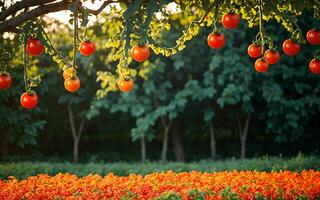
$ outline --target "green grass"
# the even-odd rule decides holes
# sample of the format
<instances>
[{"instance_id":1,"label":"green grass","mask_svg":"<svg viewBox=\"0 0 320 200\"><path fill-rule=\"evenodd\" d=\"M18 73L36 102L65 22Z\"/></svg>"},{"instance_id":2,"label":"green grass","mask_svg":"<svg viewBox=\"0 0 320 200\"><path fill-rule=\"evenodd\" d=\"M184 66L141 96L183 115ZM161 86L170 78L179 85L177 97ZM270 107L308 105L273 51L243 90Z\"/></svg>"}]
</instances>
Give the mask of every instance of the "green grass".
<instances>
[{"instance_id":1,"label":"green grass","mask_svg":"<svg viewBox=\"0 0 320 200\"><path fill-rule=\"evenodd\" d=\"M300 154L293 158L271 157L265 156L260 158L246 159L241 160L231 159L220 161L211 161L205 160L197 162L187 163L183 163L171 162L165 165L158 162L149 162L145 164L120 162L114 163L99 163L73 164L68 162L62 163L36 162L13 162L0 164L0 178L5 179L9 176L13 176L19 179L23 179L29 176L36 175L40 173L45 173L50 175L54 175L58 173L72 173L81 176L85 176L89 174L96 174L105 175L110 172L115 174L124 176L130 174L130 173L145 174L156 172L171 170L178 172L195 170L205 172L240 170L272 171L289 170L296 171L300 171L309 169L320 170L320 156L304 156Z\"/></svg>"}]
</instances>

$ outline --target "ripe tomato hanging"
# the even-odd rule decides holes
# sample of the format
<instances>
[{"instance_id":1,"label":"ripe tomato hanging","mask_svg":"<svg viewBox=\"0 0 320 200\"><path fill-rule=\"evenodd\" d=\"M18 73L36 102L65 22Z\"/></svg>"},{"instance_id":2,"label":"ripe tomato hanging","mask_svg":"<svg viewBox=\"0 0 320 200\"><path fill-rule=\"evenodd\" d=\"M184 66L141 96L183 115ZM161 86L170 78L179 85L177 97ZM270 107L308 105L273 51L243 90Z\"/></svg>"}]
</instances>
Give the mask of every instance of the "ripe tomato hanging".
<instances>
[{"instance_id":1,"label":"ripe tomato hanging","mask_svg":"<svg viewBox=\"0 0 320 200\"><path fill-rule=\"evenodd\" d=\"M74 69L71 67L68 68L63 71L63 78L66 79L72 77L74 74Z\"/></svg>"},{"instance_id":2,"label":"ripe tomato hanging","mask_svg":"<svg viewBox=\"0 0 320 200\"><path fill-rule=\"evenodd\" d=\"M150 52L149 48L145 45L141 46L137 45L134 45L131 49L130 53L133 59L138 62L142 62L146 61L149 57L150 56Z\"/></svg>"},{"instance_id":3,"label":"ripe tomato hanging","mask_svg":"<svg viewBox=\"0 0 320 200\"><path fill-rule=\"evenodd\" d=\"M312 45L320 45L320 31L315 29L310 30L308 31L306 36L308 43L310 43Z\"/></svg>"},{"instance_id":4,"label":"ripe tomato hanging","mask_svg":"<svg viewBox=\"0 0 320 200\"><path fill-rule=\"evenodd\" d=\"M320 74L320 61L316 59L312 59L310 63L309 64L309 68L312 73L316 74Z\"/></svg>"},{"instance_id":5,"label":"ripe tomato hanging","mask_svg":"<svg viewBox=\"0 0 320 200\"><path fill-rule=\"evenodd\" d=\"M264 55L264 57L267 63L270 64L275 64L279 62L281 58L281 57L280 53L276 50L267 50Z\"/></svg>"},{"instance_id":6,"label":"ripe tomato hanging","mask_svg":"<svg viewBox=\"0 0 320 200\"><path fill-rule=\"evenodd\" d=\"M80 43L79 50L81 55L85 56L89 56L93 54L96 50L96 47L94 42L88 41L84 41Z\"/></svg>"},{"instance_id":7,"label":"ripe tomato hanging","mask_svg":"<svg viewBox=\"0 0 320 200\"><path fill-rule=\"evenodd\" d=\"M266 72L269 68L269 64L264 61L260 58L256 60L255 64L255 68L257 72L262 73Z\"/></svg>"},{"instance_id":8,"label":"ripe tomato hanging","mask_svg":"<svg viewBox=\"0 0 320 200\"><path fill-rule=\"evenodd\" d=\"M283 50L286 55L290 56L294 56L298 54L300 52L301 48L300 44L296 42L295 43L292 39L288 39L284 41L283 46Z\"/></svg>"},{"instance_id":9,"label":"ripe tomato hanging","mask_svg":"<svg viewBox=\"0 0 320 200\"><path fill-rule=\"evenodd\" d=\"M21 106L27 109L32 109L36 107L38 103L38 97L36 93L34 92L25 92L25 94L24 92L20 98L20 102Z\"/></svg>"},{"instance_id":10,"label":"ripe tomato hanging","mask_svg":"<svg viewBox=\"0 0 320 200\"><path fill-rule=\"evenodd\" d=\"M79 78L75 77L69 77L71 78L67 78L64 82L64 86L66 90L72 93L73 92L77 91L80 87L80 82Z\"/></svg>"},{"instance_id":11,"label":"ripe tomato hanging","mask_svg":"<svg viewBox=\"0 0 320 200\"><path fill-rule=\"evenodd\" d=\"M229 29L233 29L237 27L240 21L240 16L238 14L234 13L226 13L228 14L224 14L222 18L222 24L224 28Z\"/></svg>"},{"instance_id":12,"label":"ripe tomato hanging","mask_svg":"<svg viewBox=\"0 0 320 200\"><path fill-rule=\"evenodd\" d=\"M118 85L119 89L123 92L129 92L133 89L134 85L134 83L132 79L128 80L120 80L118 81Z\"/></svg>"},{"instance_id":13,"label":"ripe tomato hanging","mask_svg":"<svg viewBox=\"0 0 320 200\"><path fill-rule=\"evenodd\" d=\"M10 86L11 88L12 83L12 79L10 75L8 74L1 74L0 77L0 90L9 88Z\"/></svg>"},{"instance_id":14,"label":"ripe tomato hanging","mask_svg":"<svg viewBox=\"0 0 320 200\"><path fill-rule=\"evenodd\" d=\"M252 58L257 58L261 56L262 54L262 47L260 45L252 44L247 48L247 51L248 55Z\"/></svg>"},{"instance_id":15,"label":"ripe tomato hanging","mask_svg":"<svg viewBox=\"0 0 320 200\"><path fill-rule=\"evenodd\" d=\"M219 33L212 33L210 34L209 34L207 38L207 42L209 46L210 47L214 49L218 49L222 47L223 47L223 46L225 42L225 38L223 34Z\"/></svg>"},{"instance_id":16,"label":"ripe tomato hanging","mask_svg":"<svg viewBox=\"0 0 320 200\"><path fill-rule=\"evenodd\" d=\"M36 38L32 38L30 37L27 42L26 49L27 53L31 56L37 56L41 55L44 51L44 47L40 41L40 40Z\"/></svg>"}]
</instances>

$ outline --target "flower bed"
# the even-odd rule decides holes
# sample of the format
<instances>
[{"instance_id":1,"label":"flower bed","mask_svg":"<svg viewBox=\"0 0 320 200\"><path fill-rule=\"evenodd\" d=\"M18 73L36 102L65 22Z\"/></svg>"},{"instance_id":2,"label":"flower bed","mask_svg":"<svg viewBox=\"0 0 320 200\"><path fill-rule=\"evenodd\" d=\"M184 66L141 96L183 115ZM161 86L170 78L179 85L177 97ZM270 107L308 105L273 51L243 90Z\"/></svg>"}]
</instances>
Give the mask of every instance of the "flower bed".
<instances>
[{"instance_id":1,"label":"flower bed","mask_svg":"<svg viewBox=\"0 0 320 200\"><path fill-rule=\"evenodd\" d=\"M18 180L13 177L9 177L9 180L0 180L0 199L85 199L89 200L98 199L287 199L315 199L320 198L320 171L308 170L300 173L287 171L270 173L249 171L240 172L236 171L229 172L203 173L194 171L190 172L177 173L170 171L163 173L154 173L143 176L134 174L127 176L118 176L110 174L103 177L98 175L90 175L80 178L71 174L58 174L54 176L43 174L36 176L30 177L25 180Z\"/></svg>"}]
</instances>

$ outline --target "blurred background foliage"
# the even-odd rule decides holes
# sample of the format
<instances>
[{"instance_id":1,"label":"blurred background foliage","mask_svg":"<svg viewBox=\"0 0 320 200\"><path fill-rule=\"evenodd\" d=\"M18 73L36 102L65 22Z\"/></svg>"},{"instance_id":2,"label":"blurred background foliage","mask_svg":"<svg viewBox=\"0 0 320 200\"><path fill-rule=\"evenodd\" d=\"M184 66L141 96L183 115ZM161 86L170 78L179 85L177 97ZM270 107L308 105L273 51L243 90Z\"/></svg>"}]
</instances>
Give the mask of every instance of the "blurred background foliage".
<instances>
[{"instance_id":1,"label":"blurred background foliage","mask_svg":"<svg viewBox=\"0 0 320 200\"><path fill-rule=\"evenodd\" d=\"M220 50L213 50L207 46L206 37L212 30L208 28L201 28L193 40L187 42L185 50L170 57L152 54L149 60L142 64L131 63L131 67L138 71L135 88L132 92L125 94L118 92L105 93L106 84L104 80L108 79L109 71L114 72L119 58L116 49L120 44L115 44L109 41L118 31L121 19L102 14L90 29L98 51L91 57L77 57L80 68L81 89L75 94L68 94L63 87L62 70L46 55L32 59L31 73L39 73L42 77L42 84L36 89L39 96L39 106L33 111L23 110L19 105L19 97L23 90L23 77L22 46L16 36L11 40L0 38L1 46L12 53L9 71L14 79L13 88L0 92L0 154L1 161L14 161L18 160L35 161L78 161L73 150L75 142L72 136L70 127L73 122L78 130L81 120L85 121L82 135L79 145L79 162L152 161L193 161L210 158L219 159L230 157L251 157L265 155L278 155L291 156L301 152L305 154L319 154L320 125L319 121L320 107L320 79L308 71L308 63L312 58L315 47L304 45L300 54L295 57L282 56L280 64L271 66L266 74L257 74L254 69L254 61L247 56L246 49L258 31L257 26L250 29L244 20L236 30L224 31L226 38L226 45ZM71 55L72 44L71 29L58 21L46 18L49 36L57 48L66 55ZM173 44L192 19L185 13L177 13L171 16L170 24L173 28L169 31L163 31L158 39L162 44ZM284 41L290 34L275 21L269 21L265 30L271 35L279 49ZM298 19L304 32L318 25L314 20L311 13L306 13ZM70 120L70 108L74 116L74 120Z\"/></svg>"}]
</instances>

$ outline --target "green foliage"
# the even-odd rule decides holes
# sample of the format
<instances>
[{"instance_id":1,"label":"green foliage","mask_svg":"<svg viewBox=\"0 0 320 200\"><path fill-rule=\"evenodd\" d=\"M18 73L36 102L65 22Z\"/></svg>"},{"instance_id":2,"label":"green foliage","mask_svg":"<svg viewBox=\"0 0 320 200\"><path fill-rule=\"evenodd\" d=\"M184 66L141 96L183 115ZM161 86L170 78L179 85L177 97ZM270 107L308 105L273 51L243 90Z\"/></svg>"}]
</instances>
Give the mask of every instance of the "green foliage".
<instances>
[{"instance_id":1,"label":"green foliage","mask_svg":"<svg viewBox=\"0 0 320 200\"><path fill-rule=\"evenodd\" d=\"M182 200L182 197L179 195L173 192L169 192L167 193L162 193L160 197L156 198L156 200Z\"/></svg>"},{"instance_id":2,"label":"green foliage","mask_svg":"<svg viewBox=\"0 0 320 200\"><path fill-rule=\"evenodd\" d=\"M185 163L169 163L165 165L157 162L149 162L145 164L137 163L126 163L122 162L116 163L91 163L83 164L61 163L29 162L5 163L0 165L0 178L4 179L11 176L21 179L41 173L45 173L50 175L54 175L58 173L72 173L82 177L93 173L104 175L110 172L119 175L125 176L131 173L135 173L144 175L150 173L171 170L178 172L191 171L195 170L205 172L210 172L240 170L272 171L288 170L299 171L310 169L320 170L320 158L315 156L306 157L306 156L299 155L296 157L291 158L273 157L265 157L259 158L238 160L234 159L222 161L211 162L204 160L199 162ZM201 191L195 190L190 192L190 196L201 198L202 197L210 194L210 191ZM226 197L232 197L232 192L227 187L224 191ZM173 194L168 194L172 199L179 198Z\"/></svg>"},{"instance_id":3,"label":"green foliage","mask_svg":"<svg viewBox=\"0 0 320 200\"><path fill-rule=\"evenodd\" d=\"M298 141L305 145L303 139L317 140L319 136L317 117L320 111L319 98L319 78L308 72L306 60L311 58L315 48L303 46L301 54L293 59L283 56L280 64L272 66L266 74L257 74L253 69L254 61L249 59L246 53L246 48L255 34L257 22L257 5L255 1L229 1L230 5L224 3L219 8L218 19L226 12L233 9L249 22L242 21L236 30L223 31L227 40L224 48L217 50L208 49L205 38L211 32L213 20L213 10L208 12L208 19L199 23L212 1L200 1L177 1L182 12L172 14L165 11L160 19L153 13L165 9L167 1L162 1L154 8L155 1L133 1L139 6L132 4L128 7L123 4L120 11L112 7L110 14L101 14L98 20L87 30L95 35L94 40L97 46L97 52L89 58L78 57L81 88L77 93L72 95L64 92L61 74L61 69L68 67L71 47L70 27L57 23L58 27L51 31L51 21L41 22L49 29L47 37L41 26L33 27L46 47L46 55L31 59L29 72L32 77L39 75L44 80L39 88L40 107L30 112L17 108L18 98L22 91L21 83L22 49L17 39L1 41L12 54L13 59L9 62L8 71L14 76L14 86L11 90L1 91L0 126L5 131L6 141L21 146L35 143L36 139L43 143L39 151L45 151L46 144L57 143L57 148L69 151L70 136L64 104L72 104L77 115L93 119L84 131L89 134L86 139L94 144L98 141L113 143L115 134L128 140L130 131L133 141L143 136L150 140L155 139L160 143L163 131L161 117L170 120L182 120L185 124L185 138L194 142L200 140L202 145L208 134L207 125L211 122L218 126L217 137L223 138L218 144L218 155L235 155L226 144L237 137L236 113L240 113L240 117L247 113L253 113L253 122L250 126L250 145L256 145L257 140L272 139L281 142L289 142ZM316 5L312 6L308 1L292 1L276 1L276 9L265 4L266 30L274 40L274 44L280 47L283 40L289 37L295 26L294 22L297 18L304 32L317 24L308 14L302 15L301 10L319 9ZM142 64L134 63L130 57L125 61L132 69L125 67L125 73L135 77L135 90L128 94L110 93L118 90L116 85L120 71L117 65L127 52L125 49L140 41L142 33L147 33L149 44L155 53L161 53L169 58L152 54L149 60ZM129 31L124 31L128 25L123 20L123 13L127 9L126 20L140 20L132 23ZM282 22L287 30L282 29L276 21ZM300 143L295 143L295 150L300 149ZM264 153L270 149L261 149L256 151ZM154 160L159 155L155 153L151 156ZM194 148L192 153L197 152L199 148ZM56 148L49 153L56 153ZM247 26L254 27L248 31ZM115 130L113 126L122 127ZM132 31L129 38L125 37ZM206 149L202 148L202 155ZM99 81L100 87L95 83ZM88 149L83 149L84 154Z\"/></svg>"},{"instance_id":4,"label":"green foliage","mask_svg":"<svg viewBox=\"0 0 320 200\"><path fill-rule=\"evenodd\" d=\"M167 57L174 55L187 47L187 42L195 38L200 33L202 28L212 26L213 22L219 20L223 14L232 11L241 14L241 18L247 21L249 29L259 25L258 9L259 4L256 0L248 1L240 1L236 0L226 1L220 1L219 7L213 6L217 3L214 1L204 1L194 0L192 1L176 1L177 7L182 12L174 13L165 7L171 2L169 1L132 1L126 6L123 5L121 12L117 11L111 11L112 20L116 21L116 25L112 24L106 26L114 26L118 29L116 33L107 32L111 39L106 46L110 47L114 61L119 61L118 69L115 73L110 71L99 77L98 80L103 82L102 89L97 93L99 97L106 96L108 92L116 90L117 73L121 75L121 68L125 68L130 71L129 67L131 60L128 56L129 47L135 44L148 44L156 55L161 54ZM315 17L317 16L316 12L319 6L308 1L299 1L293 0L287 1L283 1L269 2L267 3L263 1L263 19L268 22L276 21L284 26L290 33L295 33L291 36L303 44L305 41L297 19L302 15L303 11L309 12L314 9ZM228 103L235 104L235 100L229 97L228 90L225 95L220 104L224 105L223 101L228 101ZM179 29L171 22L179 20L181 25ZM170 39L166 37L168 33L174 34L174 38ZM160 12L161 16L155 16L156 12ZM218 15L214 15L215 9L217 9ZM243 98L250 99L247 95ZM230 88L230 90L235 90L235 88ZM140 74L139 68L137 74ZM252 108L244 108L249 110ZM236 55L239 56L239 51ZM117 35L120 37L113 37Z\"/></svg>"},{"instance_id":5,"label":"green foliage","mask_svg":"<svg viewBox=\"0 0 320 200\"><path fill-rule=\"evenodd\" d=\"M231 190L231 187L227 187L221 191L221 193L222 197L226 200L240 200L240 199L236 193Z\"/></svg>"}]
</instances>

